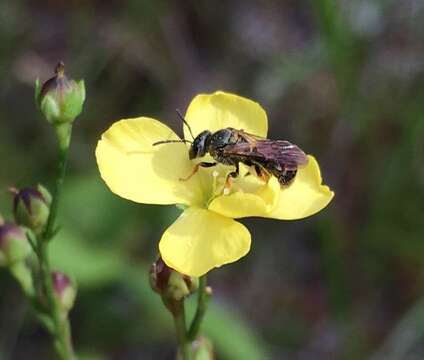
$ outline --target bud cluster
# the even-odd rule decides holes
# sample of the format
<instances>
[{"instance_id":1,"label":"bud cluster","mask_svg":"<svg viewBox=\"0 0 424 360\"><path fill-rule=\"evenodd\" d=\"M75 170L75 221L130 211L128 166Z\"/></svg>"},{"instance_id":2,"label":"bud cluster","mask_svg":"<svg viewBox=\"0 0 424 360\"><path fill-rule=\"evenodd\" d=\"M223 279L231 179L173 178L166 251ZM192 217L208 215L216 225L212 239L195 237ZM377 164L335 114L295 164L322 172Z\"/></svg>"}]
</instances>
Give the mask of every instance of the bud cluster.
<instances>
[{"instance_id":1,"label":"bud cluster","mask_svg":"<svg viewBox=\"0 0 424 360\"><path fill-rule=\"evenodd\" d=\"M11 188L10 191L13 195L13 208L14 222L6 221L0 216L0 267L7 267L14 275L14 276L25 290L28 284L27 280L32 277L28 264L25 260L29 257L32 252L32 246L39 247L43 238L42 235L46 227L48 221L52 199L51 195L46 188L41 185L19 189ZM76 295L76 288L75 284L69 277L62 273L58 272L53 272L51 276L53 288L53 295L59 308L63 313L67 313L73 306ZM34 243L30 244L29 234L35 234Z\"/></svg>"},{"instance_id":2,"label":"bud cluster","mask_svg":"<svg viewBox=\"0 0 424 360\"><path fill-rule=\"evenodd\" d=\"M13 213L14 221L4 219L0 214L0 268L6 268L20 286L24 294L31 302L39 320L51 334L59 357L65 359L74 359L68 314L74 304L76 296L76 283L63 273L52 271L50 267L48 245L54 234L59 199L65 174L72 129L72 123L81 112L85 98L85 91L84 82L66 78L64 70L64 65L61 61L56 67L54 76L41 85L38 78L35 85L35 102L48 122L53 125L58 141L58 174L56 179L55 198L53 199L48 190L41 185L19 189L11 188L10 191L13 195ZM27 258L31 256L38 259L38 264Z\"/></svg>"},{"instance_id":3,"label":"bud cluster","mask_svg":"<svg viewBox=\"0 0 424 360\"><path fill-rule=\"evenodd\" d=\"M19 263L24 262L31 253L32 249L27 232L32 232L39 235L44 229L48 220L52 198L48 190L41 185L34 187L30 187L21 189L11 188L10 190L13 195L13 208L14 222L6 221L0 215L0 267L12 267Z\"/></svg>"}]
</instances>

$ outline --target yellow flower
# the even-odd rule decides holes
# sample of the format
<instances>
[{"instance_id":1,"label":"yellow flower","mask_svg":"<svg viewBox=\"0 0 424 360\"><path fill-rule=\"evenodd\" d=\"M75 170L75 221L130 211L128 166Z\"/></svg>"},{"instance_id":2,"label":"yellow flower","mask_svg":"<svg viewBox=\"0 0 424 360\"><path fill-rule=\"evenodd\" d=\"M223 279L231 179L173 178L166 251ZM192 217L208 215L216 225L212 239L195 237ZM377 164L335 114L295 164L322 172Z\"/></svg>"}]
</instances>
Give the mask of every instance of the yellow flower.
<instances>
[{"instance_id":1,"label":"yellow flower","mask_svg":"<svg viewBox=\"0 0 424 360\"><path fill-rule=\"evenodd\" d=\"M311 155L308 164L299 170L292 184L283 188L273 176L267 183L254 176L244 176L248 170L241 165L241 174L234 181L229 194L224 191L225 176L234 169L229 166L220 165L210 168L202 168L187 181L180 181L192 172L195 162L188 159L188 145L181 143L172 143L153 146L153 143L163 140L176 140L180 138L168 127L153 118L141 117L121 120L113 124L103 135L97 146L96 155L101 176L112 191L119 196L139 203L162 204L184 204L186 208L180 216L164 233L159 244L161 256L167 265L184 274L192 276L201 276L216 267L236 261L248 253L251 242L250 234L246 227L233 219L251 216L257 216L288 220L305 218L321 210L330 202L334 194L328 187L323 185L318 164ZM246 98L223 92L195 96L188 108L185 117L193 132L194 136L207 129L213 132L226 127L233 127L263 137L267 136L267 115L260 105ZM185 139L192 140L188 129L184 127Z\"/></svg>"}]
</instances>

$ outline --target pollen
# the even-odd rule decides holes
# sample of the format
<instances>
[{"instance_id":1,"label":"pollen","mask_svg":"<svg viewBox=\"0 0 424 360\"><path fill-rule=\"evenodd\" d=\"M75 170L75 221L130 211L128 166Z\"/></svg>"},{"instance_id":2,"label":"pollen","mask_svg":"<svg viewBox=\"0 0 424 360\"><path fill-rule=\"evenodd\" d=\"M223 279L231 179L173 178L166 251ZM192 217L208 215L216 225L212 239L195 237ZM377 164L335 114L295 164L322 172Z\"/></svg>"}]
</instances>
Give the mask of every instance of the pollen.
<instances>
[{"instance_id":1,"label":"pollen","mask_svg":"<svg viewBox=\"0 0 424 360\"><path fill-rule=\"evenodd\" d=\"M223 191L223 195L229 195L230 193L230 189L226 187L225 187Z\"/></svg>"}]
</instances>

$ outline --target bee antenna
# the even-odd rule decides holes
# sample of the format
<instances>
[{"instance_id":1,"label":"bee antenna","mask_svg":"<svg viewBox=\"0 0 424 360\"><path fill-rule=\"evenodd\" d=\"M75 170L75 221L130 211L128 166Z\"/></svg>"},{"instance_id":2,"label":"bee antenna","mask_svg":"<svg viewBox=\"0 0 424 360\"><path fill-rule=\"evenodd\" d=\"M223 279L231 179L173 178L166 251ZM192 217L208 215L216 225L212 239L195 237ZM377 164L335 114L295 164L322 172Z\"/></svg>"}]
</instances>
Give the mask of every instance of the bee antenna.
<instances>
[{"instance_id":1,"label":"bee antenna","mask_svg":"<svg viewBox=\"0 0 424 360\"><path fill-rule=\"evenodd\" d=\"M192 143L192 141L183 139L179 139L181 140L165 140L156 142L152 144L154 146L162 144L171 143Z\"/></svg>"},{"instance_id":2,"label":"bee antenna","mask_svg":"<svg viewBox=\"0 0 424 360\"><path fill-rule=\"evenodd\" d=\"M191 128L185 119L182 115L179 109L176 109L176 111L179 117L187 127L194 141L195 137L193 135Z\"/></svg>"}]
</instances>

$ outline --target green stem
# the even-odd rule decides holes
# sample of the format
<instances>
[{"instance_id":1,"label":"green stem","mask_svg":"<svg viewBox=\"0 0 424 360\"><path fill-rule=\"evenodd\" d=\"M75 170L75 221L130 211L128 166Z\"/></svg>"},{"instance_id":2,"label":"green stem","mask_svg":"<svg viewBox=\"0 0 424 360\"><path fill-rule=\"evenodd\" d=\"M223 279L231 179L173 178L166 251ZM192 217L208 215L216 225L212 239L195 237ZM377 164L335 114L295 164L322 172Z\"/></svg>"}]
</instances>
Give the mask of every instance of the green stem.
<instances>
[{"instance_id":1,"label":"green stem","mask_svg":"<svg viewBox=\"0 0 424 360\"><path fill-rule=\"evenodd\" d=\"M47 310L50 315L52 321L52 325L50 331L53 338L56 350L61 359L66 360L72 360L76 358L73 350L70 327L67 313L62 310L55 296L50 263L48 253L48 246L49 240L56 234L56 223L59 204L66 172L67 162L72 129L71 124L63 124L56 128L59 144L58 172L49 215L45 230L37 239L38 250L37 252L40 268L40 275L43 293L46 297L47 303Z\"/></svg>"},{"instance_id":2,"label":"green stem","mask_svg":"<svg viewBox=\"0 0 424 360\"><path fill-rule=\"evenodd\" d=\"M50 213L48 219L47 224L42 237L46 240L50 240L53 236L56 229L55 225L56 221L59 204L59 202L61 195L66 171L68 156L70 140L72 129L72 127L67 127L63 129L58 127L57 131L59 142L59 152L58 167L58 171L52 202L50 208ZM69 124L65 124L64 126Z\"/></svg>"},{"instance_id":3,"label":"green stem","mask_svg":"<svg viewBox=\"0 0 424 360\"><path fill-rule=\"evenodd\" d=\"M189 341L193 341L197 338L204 316L206 312L209 299L210 299L211 293L209 288L207 288L207 276L205 275L199 278L199 283L198 296L197 307L196 312L188 332L188 337Z\"/></svg>"},{"instance_id":4,"label":"green stem","mask_svg":"<svg viewBox=\"0 0 424 360\"><path fill-rule=\"evenodd\" d=\"M176 335L178 344L178 354L177 359L186 360L190 360L191 356L190 355L190 351L189 344L187 341L187 334L185 316L185 311L184 300L176 302L174 311L172 311L176 331Z\"/></svg>"}]
</instances>

